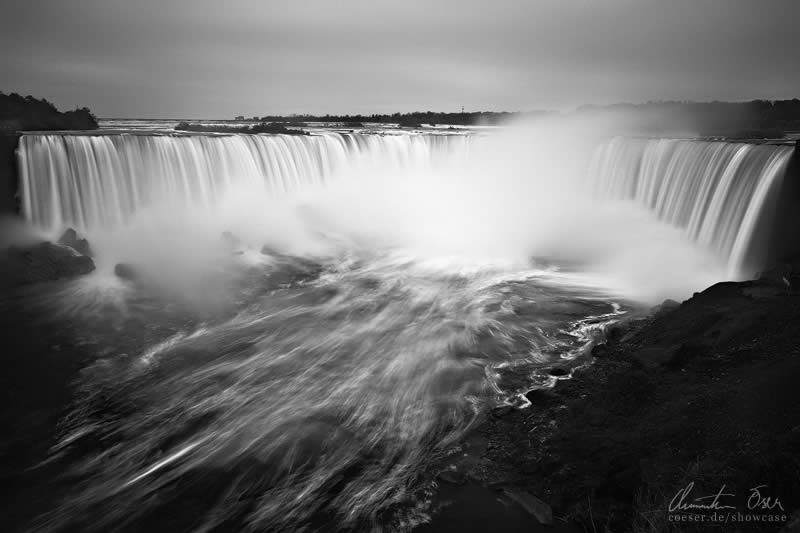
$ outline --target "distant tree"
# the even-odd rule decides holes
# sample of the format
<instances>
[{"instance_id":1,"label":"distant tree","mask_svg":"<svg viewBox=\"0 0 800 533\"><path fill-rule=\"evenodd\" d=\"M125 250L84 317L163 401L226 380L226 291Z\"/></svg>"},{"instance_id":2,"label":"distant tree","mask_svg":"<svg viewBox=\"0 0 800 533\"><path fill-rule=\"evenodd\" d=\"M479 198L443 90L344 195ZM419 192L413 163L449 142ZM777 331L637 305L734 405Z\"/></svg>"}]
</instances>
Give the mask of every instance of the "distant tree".
<instances>
[{"instance_id":1,"label":"distant tree","mask_svg":"<svg viewBox=\"0 0 800 533\"><path fill-rule=\"evenodd\" d=\"M5 129L10 129L22 131L27 130L88 130L97 129L98 125L96 118L87 107L77 108L73 111L61 112L50 102L44 99L37 99L30 95L23 97L17 93L5 94L0 91L0 124Z\"/></svg>"},{"instance_id":2,"label":"distant tree","mask_svg":"<svg viewBox=\"0 0 800 533\"><path fill-rule=\"evenodd\" d=\"M289 129L284 124L273 122L262 122L248 126L235 126L215 125L197 124L185 122L181 122L173 128L177 131L200 132L227 133L233 134L237 133L250 134L259 134L263 133L276 134L299 135L307 135L308 133L301 129Z\"/></svg>"}]
</instances>

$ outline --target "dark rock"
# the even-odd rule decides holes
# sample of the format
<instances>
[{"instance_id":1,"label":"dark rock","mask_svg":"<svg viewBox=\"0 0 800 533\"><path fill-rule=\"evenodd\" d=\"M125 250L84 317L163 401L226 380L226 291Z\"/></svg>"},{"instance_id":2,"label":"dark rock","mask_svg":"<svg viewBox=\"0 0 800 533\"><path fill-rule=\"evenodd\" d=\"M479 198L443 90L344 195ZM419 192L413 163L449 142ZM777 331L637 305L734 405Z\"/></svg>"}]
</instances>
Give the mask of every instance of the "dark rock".
<instances>
[{"instance_id":1,"label":"dark rock","mask_svg":"<svg viewBox=\"0 0 800 533\"><path fill-rule=\"evenodd\" d=\"M455 485L462 485L466 483L467 479L465 474L455 469L446 469L439 473L437 477L440 481L450 484Z\"/></svg>"},{"instance_id":2,"label":"dark rock","mask_svg":"<svg viewBox=\"0 0 800 533\"><path fill-rule=\"evenodd\" d=\"M742 289L742 293L747 296L756 299L772 298L779 295L784 294L791 289L791 284L783 284L779 285L775 283L768 283L766 284L758 284L751 286Z\"/></svg>"},{"instance_id":3,"label":"dark rock","mask_svg":"<svg viewBox=\"0 0 800 533\"><path fill-rule=\"evenodd\" d=\"M275 257L283 256L277 250L273 248L268 245L263 245L260 251L262 255L277 256Z\"/></svg>"},{"instance_id":4,"label":"dark rock","mask_svg":"<svg viewBox=\"0 0 800 533\"><path fill-rule=\"evenodd\" d=\"M666 367L672 370L682 368L687 365L690 361L698 357L708 354L710 350L710 346L701 340L691 340L682 344L670 360L665 363Z\"/></svg>"},{"instance_id":5,"label":"dark rock","mask_svg":"<svg viewBox=\"0 0 800 533\"><path fill-rule=\"evenodd\" d=\"M655 317L660 317L665 315L677 308L680 307L680 303L670 299L666 299L659 305L655 307L652 311Z\"/></svg>"},{"instance_id":6,"label":"dark rock","mask_svg":"<svg viewBox=\"0 0 800 533\"><path fill-rule=\"evenodd\" d=\"M698 356L706 354L710 349L707 344L699 340L694 340L679 344L664 346L655 346L642 348L633 353L633 360L639 363L642 367L651 368L663 367L673 370L684 367L690 361Z\"/></svg>"},{"instance_id":7,"label":"dark rock","mask_svg":"<svg viewBox=\"0 0 800 533\"><path fill-rule=\"evenodd\" d=\"M680 345L671 345L669 346L650 346L642 348L632 354L633 360L637 362L644 368L656 368L662 366L666 366L674 360L680 348Z\"/></svg>"},{"instance_id":8,"label":"dark rock","mask_svg":"<svg viewBox=\"0 0 800 533\"><path fill-rule=\"evenodd\" d=\"M793 272L792 265L788 264L779 264L772 268L761 273L757 276L758 280L772 283L780 285L784 285L788 286L792 277Z\"/></svg>"},{"instance_id":9,"label":"dark rock","mask_svg":"<svg viewBox=\"0 0 800 533\"><path fill-rule=\"evenodd\" d=\"M68 228L60 238L58 244L70 247L72 248L80 254L85 256L92 257L93 255L92 251L88 242L85 238L79 238L77 233L73 228Z\"/></svg>"},{"instance_id":10,"label":"dark rock","mask_svg":"<svg viewBox=\"0 0 800 533\"><path fill-rule=\"evenodd\" d=\"M115 265L114 272L117 277L127 280L132 281L136 280L139 276L134 267L129 264L125 263L119 263Z\"/></svg>"},{"instance_id":11,"label":"dark rock","mask_svg":"<svg viewBox=\"0 0 800 533\"><path fill-rule=\"evenodd\" d=\"M62 245L45 242L34 246L22 248L13 246L7 249L5 256L0 261L0 278L4 287L11 287L33 283L73 278L90 273L95 269L94 261L89 257L81 255L73 248Z\"/></svg>"},{"instance_id":12,"label":"dark rock","mask_svg":"<svg viewBox=\"0 0 800 533\"><path fill-rule=\"evenodd\" d=\"M514 488L506 487L502 490L510 499L517 503L530 514L534 516L542 525L551 525L553 522L553 516L551 507L546 503L527 492Z\"/></svg>"},{"instance_id":13,"label":"dark rock","mask_svg":"<svg viewBox=\"0 0 800 533\"><path fill-rule=\"evenodd\" d=\"M676 308L680 306L680 303L674 300L670 299L665 299L660 306L663 310L664 308L668 309L672 309Z\"/></svg>"},{"instance_id":14,"label":"dark rock","mask_svg":"<svg viewBox=\"0 0 800 533\"><path fill-rule=\"evenodd\" d=\"M625 343L633 342L638 334L638 331L635 329L631 329L626 332L619 338L619 342L624 344Z\"/></svg>"},{"instance_id":15,"label":"dark rock","mask_svg":"<svg viewBox=\"0 0 800 533\"><path fill-rule=\"evenodd\" d=\"M700 303L705 304L716 305L723 301L742 296L742 288L747 286L747 282L742 283L726 281L728 282L719 282L711 286L699 293L695 293L692 298L695 304Z\"/></svg>"},{"instance_id":16,"label":"dark rock","mask_svg":"<svg viewBox=\"0 0 800 533\"><path fill-rule=\"evenodd\" d=\"M606 356L609 352L609 348L607 344L598 344L593 346L591 350L591 354L593 357L600 358Z\"/></svg>"},{"instance_id":17,"label":"dark rock","mask_svg":"<svg viewBox=\"0 0 800 533\"><path fill-rule=\"evenodd\" d=\"M614 324L607 329L606 336L608 339L613 341L618 340L625 334L627 330L623 325L619 324Z\"/></svg>"},{"instance_id":18,"label":"dark rock","mask_svg":"<svg viewBox=\"0 0 800 533\"><path fill-rule=\"evenodd\" d=\"M554 368L550 368L547 372L550 376L559 377L569 375L569 371L570 370L559 367L552 367Z\"/></svg>"},{"instance_id":19,"label":"dark rock","mask_svg":"<svg viewBox=\"0 0 800 533\"><path fill-rule=\"evenodd\" d=\"M551 405L559 402L558 396L550 389L533 389L525 394L526 398L534 405Z\"/></svg>"},{"instance_id":20,"label":"dark rock","mask_svg":"<svg viewBox=\"0 0 800 533\"><path fill-rule=\"evenodd\" d=\"M499 419L507 416L514 412L514 408L505 404L504 406L500 406L495 408L491 411L492 416Z\"/></svg>"},{"instance_id":21,"label":"dark rock","mask_svg":"<svg viewBox=\"0 0 800 533\"><path fill-rule=\"evenodd\" d=\"M641 470L637 456L627 456L623 454L612 461L612 471L607 473L606 478L607 488L618 497L632 497L641 484ZM626 443L622 443L617 445L617 449L624 448Z\"/></svg>"}]
</instances>

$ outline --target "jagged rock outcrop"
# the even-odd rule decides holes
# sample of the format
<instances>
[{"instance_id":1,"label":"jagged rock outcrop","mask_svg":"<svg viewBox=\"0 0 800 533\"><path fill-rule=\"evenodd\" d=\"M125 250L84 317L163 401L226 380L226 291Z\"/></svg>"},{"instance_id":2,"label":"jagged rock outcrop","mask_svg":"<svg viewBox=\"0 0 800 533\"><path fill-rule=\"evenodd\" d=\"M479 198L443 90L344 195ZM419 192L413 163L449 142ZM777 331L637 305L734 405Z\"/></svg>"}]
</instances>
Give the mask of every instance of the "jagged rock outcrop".
<instances>
[{"instance_id":1,"label":"jagged rock outcrop","mask_svg":"<svg viewBox=\"0 0 800 533\"><path fill-rule=\"evenodd\" d=\"M28 284L72 278L87 274L95 270L95 265L91 257L82 255L69 246L47 242L43 242L35 245L26 247L12 246L6 249L0 258L0 288L10 288Z\"/></svg>"},{"instance_id":2,"label":"jagged rock outcrop","mask_svg":"<svg viewBox=\"0 0 800 533\"><path fill-rule=\"evenodd\" d=\"M80 238L75 230L71 228L68 228L61 237L58 242L58 244L71 247L80 254L85 256L92 257L93 255L91 248L86 238Z\"/></svg>"},{"instance_id":3,"label":"jagged rock outcrop","mask_svg":"<svg viewBox=\"0 0 800 533\"><path fill-rule=\"evenodd\" d=\"M140 277L136 270L132 265L125 263L119 263L115 265L114 271L115 275L121 279L130 281L134 281Z\"/></svg>"}]
</instances>

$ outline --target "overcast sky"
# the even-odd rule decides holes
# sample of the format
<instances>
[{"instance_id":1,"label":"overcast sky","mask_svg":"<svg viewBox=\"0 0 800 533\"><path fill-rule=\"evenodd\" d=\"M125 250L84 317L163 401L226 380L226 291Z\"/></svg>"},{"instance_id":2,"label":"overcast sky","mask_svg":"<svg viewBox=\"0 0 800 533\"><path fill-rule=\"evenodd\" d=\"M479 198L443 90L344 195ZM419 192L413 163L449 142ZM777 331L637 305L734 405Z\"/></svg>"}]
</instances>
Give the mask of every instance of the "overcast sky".
<instances>
[{"instance_id":1,"label":"overcast sky","mask_svg":"<svg viewBox=\"0 0 800 533\"><path fill-rule=\"evenodd\" d=\"M64 108L87 105L101 117L231 117L238 114L305 113L365 113L422 110L503 110L568 109L584 103L638 102L657 99L734 100L800 97L800 0L312 0L3 0L0 21L0 90L45 97Z\"/></svg>"}]
</instances>

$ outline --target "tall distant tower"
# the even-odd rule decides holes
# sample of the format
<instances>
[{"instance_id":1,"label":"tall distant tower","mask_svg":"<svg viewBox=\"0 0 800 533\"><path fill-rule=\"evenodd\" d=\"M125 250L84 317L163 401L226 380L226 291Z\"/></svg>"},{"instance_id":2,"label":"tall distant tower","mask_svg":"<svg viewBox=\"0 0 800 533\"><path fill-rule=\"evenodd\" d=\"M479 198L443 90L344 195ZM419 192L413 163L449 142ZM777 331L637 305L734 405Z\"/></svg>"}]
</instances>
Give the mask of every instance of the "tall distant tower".
<instances>
[{"instance_id":1,"label":"tall distant tower","mask_svg":"<svg viewBox=\"0 0 800 533\"><path fill-rule=\"evenodd\" d=\"M461 108L461 112L463 115L464 111L464 107L462 104Z\"/></svg>"}]
</instances>

